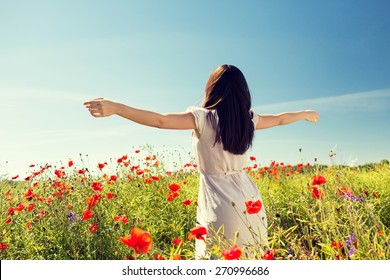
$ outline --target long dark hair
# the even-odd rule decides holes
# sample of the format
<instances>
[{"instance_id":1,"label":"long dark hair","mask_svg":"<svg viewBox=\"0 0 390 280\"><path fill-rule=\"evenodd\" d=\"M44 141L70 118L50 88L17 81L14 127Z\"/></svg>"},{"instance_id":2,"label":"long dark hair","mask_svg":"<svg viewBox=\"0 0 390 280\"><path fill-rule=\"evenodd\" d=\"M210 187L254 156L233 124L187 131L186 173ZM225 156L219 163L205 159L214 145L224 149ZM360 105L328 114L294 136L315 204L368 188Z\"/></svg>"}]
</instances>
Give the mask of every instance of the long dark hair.
<instances>
[{"instance_id":1,"label":"long dark hair","mask_svg":"<svg viewBox=\"0 0 390 280\"><path fill-rule=\"evenodd\" d=\"M254 126L252 121L253 113L250 111L251 107L251 95L245 78L242 72L235 66L225 64L220 66L213 72L212 72L206 85L205 92L206 96L203 105L203 107L209 110L215 109L219 119L217 123L214 115L210 112L207 117L216 131L216 136L214 145L222 142L224 150L236 154L243 154L251 147L254 134Z\"/></svg>"}]
</instances>

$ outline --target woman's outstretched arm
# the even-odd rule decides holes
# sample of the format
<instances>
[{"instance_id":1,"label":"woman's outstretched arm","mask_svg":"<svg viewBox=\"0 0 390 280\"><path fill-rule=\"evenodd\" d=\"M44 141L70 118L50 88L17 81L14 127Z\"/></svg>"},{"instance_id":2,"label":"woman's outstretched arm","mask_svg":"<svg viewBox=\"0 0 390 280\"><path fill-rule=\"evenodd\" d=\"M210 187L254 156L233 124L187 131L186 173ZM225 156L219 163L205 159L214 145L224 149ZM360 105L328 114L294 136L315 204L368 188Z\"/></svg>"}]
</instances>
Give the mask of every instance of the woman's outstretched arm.
<instances>
[{"instance_id":1,"label":"woman's outstretched arm","mask_svg":"<svg viewBox=\"0 0 390 280\"><path fill-rule=\"evenodd\" d=\"M126 105L101 98L97 98L83 103L84 105L94 117L107 117L113 115L117 115L143 125L164 129L196 129L195 119L192 113L188 112L177 113L161 114L151 111L131 107Z\"/></svg>"},{"instance_id":2,"label":"woman's outstretched arm","mask_svg":"<svg viewBox=\"0 0 390 280\"><path fill-rule=\"evenodd\" d=\"M314 123L317 123L319 119L319 115L316 111L312 110L303 110L305 111L288 112L282 113L275 115L259 115L259 119L257 123L256 129L262 129L274 127L276 126L288 124L299 121L304 120Z\"/></svg>"}]
</instances>

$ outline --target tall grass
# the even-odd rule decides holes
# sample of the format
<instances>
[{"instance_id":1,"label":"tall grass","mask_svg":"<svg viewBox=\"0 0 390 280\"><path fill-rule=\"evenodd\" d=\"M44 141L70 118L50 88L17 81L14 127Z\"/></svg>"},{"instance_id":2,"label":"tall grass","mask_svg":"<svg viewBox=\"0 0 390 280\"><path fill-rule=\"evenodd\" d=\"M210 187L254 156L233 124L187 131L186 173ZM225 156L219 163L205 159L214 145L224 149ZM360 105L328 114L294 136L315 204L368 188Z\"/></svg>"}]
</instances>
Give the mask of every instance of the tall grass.
<instances>
[{"instance_id":1,"label":"tall grass","mask_svg":"<svg viewBox=\"0 0 390 280\"><path fill-rule=\"evenodd\" d=\"M4 245L0 253L0 259L119 259L132 258L143 259L164 258L194 259L194 241L188 241L188 234L196 224L196 205L199 176L194 163L187 163L174 172L167 172L157 156L150 151L137 152L117 159L110 165L102 163L102 168L94 167L89 169L66 163L56 167L45 166L32 168L35 173L21 181L4 178L0 179L0 244ZM369 168L312 165L306 164L290 165L274 162L267 166L261 166L248 159L248 173L257 184L261 193L269 224L267 244L256 244L243 249L242 259L250 258L263 259L263 252L270 250L276 259L323 260L350 259L385 260L390 258L389 242L390 212L390 167L387 163L373 165ZM120 236L128 236L134 226L149 232L154 243L148 254L135 254L133 250L120 242ZM327 183L315 186L321 195L313 198L311 181L314 175L322 175ZM232 245L222 240L210 253L214 258L222 258L221 251ZM168 188L173 183L181 187L177 194L168 199L172 191ZM82 220L83 214L89 207L94 215L88 219ZM101 190L91 188L93 182L101 182ZM183 240L182 244L173 243L174 237Z\"/></svg>"}]
</instances>

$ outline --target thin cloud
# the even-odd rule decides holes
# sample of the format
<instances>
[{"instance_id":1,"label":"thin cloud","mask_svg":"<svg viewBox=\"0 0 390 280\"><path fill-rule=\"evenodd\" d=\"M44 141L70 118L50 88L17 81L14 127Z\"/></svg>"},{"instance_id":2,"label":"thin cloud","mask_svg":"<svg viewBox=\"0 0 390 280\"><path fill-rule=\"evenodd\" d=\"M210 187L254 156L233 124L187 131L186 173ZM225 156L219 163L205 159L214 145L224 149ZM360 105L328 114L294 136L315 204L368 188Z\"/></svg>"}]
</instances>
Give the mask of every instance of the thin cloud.
<instances>
[{"instance_id":1,"label":"thin cloud","mask_svg":"<svg viewBox=\"0 0 390 280\"><path fill-rule=\"evenodd\" d=\"M54 90L42 89L35 89L13 88L0 88L0 94L1 98L11 100L17 100L29 98L37 98L54 99L58 99L66 101L84 101L89 99L94 98L94 96L79 92L69 91Z\"/></svg>"},{"instance_id":2,"label":"thin cloud","mask_svg":"<svg viewBox=\"0 0 390 280\"><path fill-rule=\"evenodd\" d=\"M370 111L377 110L390 110L390 88L387 89L354 93L342 95L318 98L284 102L264 105L257 106L253 107L256 112L262 112L266 113L271 112L279 112L289 110L310 109L314 109L323 111L348 110Z\"/></svg>"}]
</instances>

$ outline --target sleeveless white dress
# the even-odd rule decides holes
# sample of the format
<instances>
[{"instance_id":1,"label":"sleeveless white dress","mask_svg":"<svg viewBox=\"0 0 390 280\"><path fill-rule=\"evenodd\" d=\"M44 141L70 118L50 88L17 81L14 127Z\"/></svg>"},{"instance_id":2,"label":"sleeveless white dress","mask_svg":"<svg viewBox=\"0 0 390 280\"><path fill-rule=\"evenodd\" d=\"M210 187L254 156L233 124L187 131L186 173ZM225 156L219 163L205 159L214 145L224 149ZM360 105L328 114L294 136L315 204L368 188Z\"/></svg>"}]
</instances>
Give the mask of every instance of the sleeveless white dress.
<instances>
[{"instance_id":1,"label":"sleeveless white dress","mask_svg":"<svg viewBox=\"0 0 390 280\"><path fill-rule=\"evenodd\" d=\"M263 205L262 210L256 214L250 214L246 213L246 206L244 202L262 200L258 188L248 175L244 169L247 165L248 157L247 153L240 155L235 155L229 152L223 150L222 144L214 144L216 133L206 116L210 112L216 116L218 122L218 117L215 110L210 111L204 108L198 107L190 107L186 110L194 115L197 128L200 135L197 135L196 131L193 132L193 143L200 173L200 184L197 203L197 224L206 227L208 232L206 238L206 242L202 240L196 240L196 250L195 257L198 259L210 257L207 249L211 248L217 243L221 244L221 240L225 246L236 244L242 249L245 245L256 244L266 244L267 234L267 220ZM253 113L253 122L255 128L258 120L258 115ZM220 241L216 241L219 237Z\"/></svg>"}]
</instances>

